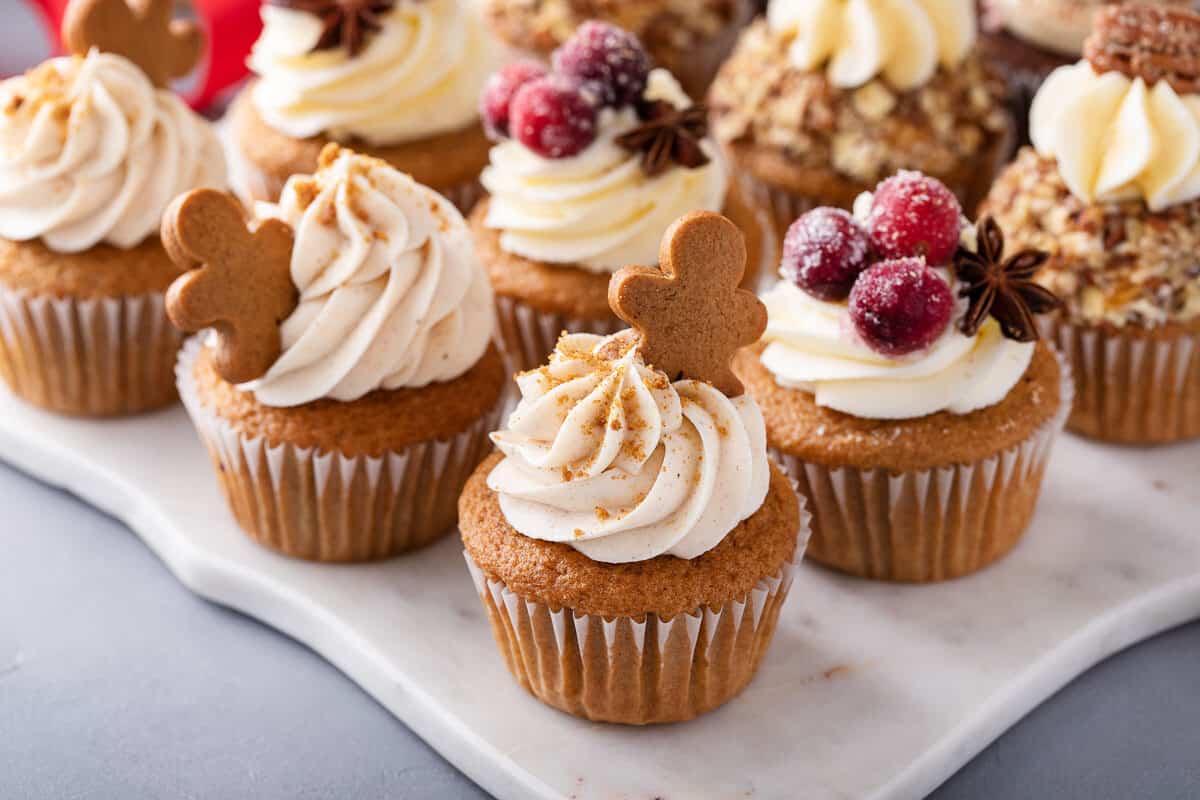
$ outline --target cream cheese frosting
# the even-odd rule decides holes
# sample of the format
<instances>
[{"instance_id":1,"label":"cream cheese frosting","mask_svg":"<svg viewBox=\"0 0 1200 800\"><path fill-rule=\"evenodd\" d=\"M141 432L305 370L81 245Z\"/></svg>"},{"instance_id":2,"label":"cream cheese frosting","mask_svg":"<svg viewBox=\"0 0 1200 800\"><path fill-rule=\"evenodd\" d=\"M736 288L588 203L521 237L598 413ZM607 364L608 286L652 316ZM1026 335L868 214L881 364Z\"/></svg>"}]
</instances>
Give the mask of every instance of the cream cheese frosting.
<instances>
[{"instance_id":1,"label":"cream cheese frosting","mask_svg":"<svg viewBox=\"0 0 1200 800\"><path fill-rule=\"evenodd\" d=\"M286 183L278 205L259 204L258 217L275 216L292 226L295 238L290 273L300 295L299 305L281 325L282 353L263 377L240 386L268 406L294 406L323 398L350 401L376 389L418 388L433 382L452 380L469 370L487 350L494 326L493 294L463 217L447 200L381 161L330 146L322 155L321 167L314 176L295 176Z\"/></svg>"},{"instance_id":2,"label":"cream cheese frosting","mask_svg":"<svg viewBox=\"0 0 1200 800\"><path fill-rule=\"evenodd\" d=\"M92 50L86 57L56 57L27 73L0 83L0 237L22 242L40 237L47 247L58 252L79 252L103 243L129 249L158 232L161 214L175 195L200 187L224 188L228 182L223 152L210 124L190 110L180 98L168 90L156 89L134 63L119 55Z\"/></svg>"},{"instance_id":3,"label":"cream cheese frosting","mask_svg":"<svg viewBox=\"0 0 1200 800\"><path fill-rule=\"evenodd\" d=\"M1177 94L1166 80L1149 87L1141 77L1132 79L1118 72L1097 73L1087 60L1055 70L1041 87L1031 107L1030 126L1032 143L1041 155L1056 159L1061 176L1071 192L1086 203L1141 198L1153 212L1200 197L1200 95Z\"/></svg>"},{"instance_id":4,"label":"cream cheese frosting","mask_svg":"<svg viewBox=\"0 0 1200 800\"><path fill-rule=\"evenodd\" d=\"M668 554L691 560L716 546L732 529L763 505L769 482L765 429L760 410L749 394L730 399L706 383L692 380L669 381L663 373L645 364L636 345L612 360L598 355L609 339L590 334L564 334L546 366L517 376L521 399L504 430L493 434L493 441L505 457L488 476L488 486L498 494L502 512L514 529L531 538L566 543L593 560L609 563L637 562Z\"/></svg>"},{"instance_id":5,"label":"cream cheese frosting","mask_svg":"<svg viewBox=\"0 0 1200 800\"><path fill-rule=\"evenodd\" d=\"M641 166L641 154L628 151L615 142L618 137L641 123L633 108L601 110L596 141L574 157L555 159L542 157L512 138L494 146L480 180L491 197L484 225L500 231L499 244L504 251L537 261L577 266L598 273L612 272L630 264L649 265L657 263L661 235L678 216L697 210L721 211L728 183L715 143L707 138L702 144L710 163L693 169L676 166L653 178L646 175ZM656 68L650 74L644 99L670 102L678 108L688 108L692 103L669 72Z\"/></svg>"},{"instance_id":6,"label":"cream cheese frosting","mask_svg":"<svg viewBox=\"0 0 1200 800\"><path fill-rule=\"evenodd\" d=\"M924 85L940 65L950 69L959 64L973 46L976 38L975 0L770 0L767 13L768 25L772 30L793 36L788 51L790 62L799 70L810 71L826 66L828 76L833 85L843 88L857 88L880 76L897 89L908 90Z\"/></svg>"},{"instance_id":7,"label":"cream cheese frosting","mask_svg":"<svg viewBox=\"0 0 1200 800\"><path fill-rule=\"evenodd\" d=\"M323 29L318 15L267 4L262 6L263 31L247 62L260 79L251 97L262 118L272 127L295 139L323 135L342 141L358 138L373 145L399 144L465 128L478 120L477 99L486 79L502 60L501 49L487 33L476 0L399 0L393 9L380 15L382 30L368 35L366 47L352 58L343 48L312 51Z\"/></svg>"}]
</instances>

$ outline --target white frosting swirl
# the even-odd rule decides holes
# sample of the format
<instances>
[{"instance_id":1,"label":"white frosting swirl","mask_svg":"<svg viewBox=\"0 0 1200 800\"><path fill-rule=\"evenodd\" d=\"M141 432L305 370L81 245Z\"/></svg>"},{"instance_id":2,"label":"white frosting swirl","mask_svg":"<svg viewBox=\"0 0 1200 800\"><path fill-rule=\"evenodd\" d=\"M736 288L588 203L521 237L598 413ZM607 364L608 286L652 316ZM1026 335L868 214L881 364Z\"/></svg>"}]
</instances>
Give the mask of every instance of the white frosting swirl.
<instances>
[{"instance_id":1,"label":"white frosting swirl","mask_svg":"<svg viewBox=\"0 0 1200 800\"><path fill-rule=\"evenodd\" d=\"M275 215L291 225L296 235L290 274L300 293L300 304L281 326L283 352L263 377L241 386L265 405L294 406L322 398L350 401L374 390L425 386L431 382L452 380L469 370L487 349L494 326L493 294L462 215L444 198L381 161L342 150L330 159L332 147L322 154L322 166L314 176L293 176L284 187L278 207L260 204L258 216Z\"/></svg>"},{"instance_id":2,"label":"white frosting swirl","mask_svg":"<svg viewBox=\"0 0 1200 800\"><path fill-rule=\"evenodd\" d=\"M491 196L485 226L500 230L499 246L507 252L538 261L574 265L595 272L612 272L626 265L656 265L662 233L676 218L695 210L721 211L728 180L713 141L705 140L702 144L711 161L707 165L692 169L675 166L652 178L640 168L641 153L631 153L616 143L616 138L641 123L634 110L628 109L601 111L596 141L574 157L551 159L535 154L516 140L506 140L491 149L489 165L480 178ZM645 99L665 101L683 109L692 103L669 72L659 69L651 71Z\"/></svg>"},{"instance_id":3,"label":"white frosting swirl","mask_svg":"<svg viewBox=\"0 0 1200 800\"><path fill-rule=\"evenodd\" d=\"M940 64L948 68L956 66L972 48L976 38L975 0L770 0L766 19L772 30L793 36L789 49L789 58L796 68L808 72L826 64L830 81L839 88L857 88L882 75L896 89L907 90L919 87L930 79Z\"/></svg>"},{"instance_id":4,"label":"white frosting swirl","mask_svg":"<svg viewBox=\"0 0 1200 800\"><path fill-rule=\"evenodd\" d=\"M61 252L80 252L102 242L128 249L157 233L162 212L176 195L197 187L225 188L227 181L223 152L210 124L190 110L173 92L155 88L136 64L118 55L93 50L85 57L60 57L0 84L0 236L17 242L41 237L48 248Z\"/></svg>"},{"instance_id":5,"label":"white frosting swirl","mask_svg":"<svg viewBox=\"0 0 1200 800\"><path fill-rule=\"evenodd\" d=\"M734 527L761 507L770 484L764 423L757 404L747 394L731 400L706 383L684 379L671 384L665 375L644 363L636 346L612 361L595 355L608 340L591 334L564 334L547 366L518 376L522 398L505 429L491 437L506 457L488 476L488 486L498 493L502 512L514 529L532 538L567 543L593 560L609 563L641 561L665 554L692 559L715 547Z\"/></svg>"},{"instance_id":6,"label":"white frosting swirl","mask_svg":"<svg viewBox=\"0 0 1200 800\"><path fill-rule=\"evenodd\" d=\"M476 0L400 0L392 10L381 15L382 31L367 34L367 45L352 58L343 47L311 52L323 29L318 15L264 4L262 10L264 30L251 53L248 66L261 77L252 97L258 112L270 126L295 139L323 134L340 141L356 137L376 146L417 140L466 127L476 121L478 97L489 74L501 63L500 49L486 32Z\"/></svg>"},{"instance_id":7,"label":"white frosting swirl","mask_svg":"<svg viewBox=\"0 0 1200 800\"><path fill-rule=\"evenodd\" d=\"M1086 60L1058 69L1043 84L1033 102L1030 117L1031 140L1040 154L1057 159L1060 174L1071 192L1086 202L1142 198L1152 212L1200 197L1200 95L1178 95L1165 79L1150 87L1140 78L1131 79L1117 71L1097 74Z\"/></svg>"}]
</instances>

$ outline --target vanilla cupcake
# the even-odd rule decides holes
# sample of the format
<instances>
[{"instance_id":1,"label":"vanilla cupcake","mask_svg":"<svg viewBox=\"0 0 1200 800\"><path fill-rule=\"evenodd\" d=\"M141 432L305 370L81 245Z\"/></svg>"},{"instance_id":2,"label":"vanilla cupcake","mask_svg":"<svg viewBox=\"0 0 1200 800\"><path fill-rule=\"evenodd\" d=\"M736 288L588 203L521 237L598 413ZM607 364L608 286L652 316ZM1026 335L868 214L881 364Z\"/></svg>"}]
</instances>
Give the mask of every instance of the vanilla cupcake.
<instances>
[{"instance_id":1,"label":"vanilla cupcake","mask_svg":"<svg viewBox=\"0 0 1200 800\"><path fill-rule=\"evenodd\" d=\"M780 233L805 210L821 205L849 208L855 197L899 169L919 170L947 184L968 208L977 203L1014 147L1014 123L1006 105L1006 84L976 52L975 0L778 0L769 4L767 15L747 29L709 91L713 129L744 188L744 194L772 207Z\"/></svg>"},{"instance_id":2,"label":"vanilla cupcake","mask_svg":"<svg viewBox=\"0 0 1200 800\"><path fill-rule=\"evenodd\" d=\"M153 0L145 21L121 23L142 25L141 38L122 52L105 52L94 46L110 44L95 22L116 17L97 12L95 3L74 2L66 15L63 35L75 54L49 60L25 74L0 82L0 374L13 392L27 402L56 412L92 416L136 413L169 404L176 399L172 370L180 339L163 311L164 291L179 273L158 238L159 217L176 194L200 186L225 187L226 173L220 145L210 126L165 86L170 73L158 70L157 47L178 47L182 71L188 70L187 53L200 50L196 31L187 26L170 28L170 1Z\"/></svg>"},{"instance_id":3,"label":"vanilla cupcake","mask_svg":"<svg viewBox=\"0 0 1200 800\"><path fill-rule=\"evenodd\" d=\"M475 0L391 0L360 7L331 1L314 3L273 0L262 5L263 31L250 54L249 65L258 76L235 98L230 114L235 175L244 190L255 199L274 200L290 175L312 173L324 144L338 142L387 161L422 184L437 190L466 212L478 197L478 174L487 161L488 142L478 121L477 100L484 82L503 57L499 47L485 31Z\"/></svg>"},{"instance_id":4,"label":"vanilla cupcake","mask_svg":"<svg viewBox=\"0 0 1200 800\"><path fill-rule=\"evenodd\" d=\"M1074 410L1067 424L1075 432L1108 441L1136 444L1164 443L1200 436L1200 274L1196 253L1200 246L1200 85L1184 65L1200 57L1200 14L1141 6L1103 11L1087 48L1087 60L1054 72L1039 92L1031 111L1032 148L1026 149L998 180L985 205L1019 246L1042 248L1051 255L1038 279L1064 299L1065 307L1046 323L1047 335L1072 362L1077 389Z\"/></svg>"},{"instance_id":5,"label":"vanilla cupcake","mask_svg":"<svg viewBox=\"0 0 1200 800\"><path fill-rule=\"evenodd\" d=\"M762 414L729 371L729 357L738 346L756 338L764 321L761 303L737 286L745 253L737 228L718 215L696 213L681 219L663 238L663 268L627 268L612 278L614 311L638 327L615 335L563 334L546 366L517 376L521 398L505 429L492 435L500 452L479 466L460 499L460 526L469 566L501 652L518 683L548 705L591 720L637 724L687 720L729 700L749 682L768 648L806 534L801 507L785 476L768 460Z\"/></svg>"},{"instance_id":6,"label":"vanilla cupcake","mask_svg":"<svg viewBox=\"0 0 1200 800\"><path fill-rule=\"evenodd\" d=\"M501 338L515 367L526 370L542 362L563 330L608 334L621 328L606 298L610 276L624 265L657 263L660 236L677 217L694 210L722 211L743 229L751 250L746 282L753 281L770 239L763 214L745 204L732 189L714 142L708 138L704 109L693 104L668 71L650 68L648 57L634 36L613 27L591 22L556 53L554 73L530 61L512 63L491 80L482 100L486 122L498 139L481 179L489 196L476 207L470 219L479 252L496 290Z\"/></svg>"},{"instance_id":7,"label":"vanilla cupcake","mask_svg":"<svg viewBox=\"0 0 1200 800\"><path fill-rule=\"evenodd\" d=\"M960 209L947 188L917 173L900 173L860 200L855 217L840 209L819 208L805 214L789 229L779 284L764 296L770 320L760 346L740 353L734 367L763 410L769 447L798 484L813 513L812 559L850 574L876 579L927 583L968 574L998 559L1017 544L1034 512L1049 452L1070 405L1070 382L1051 348L1039 340L1032 316L1055 306L1054 296L1030 280L1046 255L1028 251L1006 254L1002 232L987 218L975 230L963 227Z\"/></svg>"},{"instance_id":8,"label":"vanilla cupcake","mask_svg":"<svg viewBox=\"0 0 1200 800\"><path fill-rule=\"evenodd\" d=\"M329 145L313 176L294 176L285 186L278 206L257 205L253 232L248 232L233 199L211 192L190 193L177 200L164 219L164 237L181 266L193 268L172 286L167 306L173 320L186 331L212 326L216 336L196 338L185 347L177 368L181 396L212 458L222 489L239 524L253 539L286 555L321 561L361 561L390 557L423 545L454 526L456 495L487 449L487 433L495 424L506 371L491 341L494 324L492 295L463 218L447 200L381 161Z\"/></svg>"}]
</instances>

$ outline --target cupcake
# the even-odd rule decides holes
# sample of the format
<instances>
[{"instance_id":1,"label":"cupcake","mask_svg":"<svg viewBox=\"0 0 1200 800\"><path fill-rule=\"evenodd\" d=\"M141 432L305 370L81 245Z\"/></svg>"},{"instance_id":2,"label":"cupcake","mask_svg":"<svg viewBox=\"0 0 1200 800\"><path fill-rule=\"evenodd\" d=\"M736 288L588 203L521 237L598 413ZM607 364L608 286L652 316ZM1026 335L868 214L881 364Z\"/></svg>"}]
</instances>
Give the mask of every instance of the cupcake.
<instances>
[{"instance_id":1,"label":"cupcake","mask_svg":"<svg viewBox=\"0 0 1200 800\"><path fill-rule=\"evenodd\" d=\"M1062 310L1046 321L1046 334L1071 361L1077 390L1068 429L1100 440L1133 444L1165 443L1200 435L1200 271L1196 254L1200 247L1200 82L1200 16L1190 11L1135 6L1102 11L1084 61L1055 71L1039 91L1031 111L1032 143L1001 176L985 204L1016 244L1046 250L1051 256L1037 279L1065 300Z\"/></svg>"},{"instance_id":2,"label":"cupcake","mask_svg":"<svg viewBox=\"0 0 1200 800\"><path fill-rule=\"evenodd\" d=\"M529 60L512 63L490 80L482 101L487 126L499 140L481 177L488 195L469 217L479 252L496 291L500 333L511 362L520 370L541 365L563 330L607 335L622 326L609 307L607 295L610 276L624 265L657 263L659 239L673 220L693 210L724 211L745 233L751 249L747 281L754 280L766 241L764 215L747 206L731 188L717 149L708 137L704 108L693 105L669 71L650 68L648 57L634 36L607 25L592 22L556 52L554 73Z\"/></svg>"},{"instance_id":3,"label":"cupcake","mask_svg":"<svg viewBox=\"0 0 1200 800\"><path fill-rule=\"evenodd\" d=\"M788 230L780 282L764 296L770 320L761 344L738 355L734 366L763 411L769 448L795 479L813 514L812 559L846 573L879 580L929 582L970 574L1002 556L1017 543L1034 512L1049 451L1070 406L1070 381L1051 348L1039 339L1033 315L1054 307L1055 297L1030 279L1046 255L1032 250L1006 254L1003 233L986 217L975 230L964 226L959 207L948 187L911 171L890 178L856 204L856 215L824 206L806 213Z\"/></svg>"},{"instance_id":4,"label":"cupcake","mask_svg":"<svg viewBox=\"0 0 1200 800\"><path fill-rule=\"evenodd\" d=\"M850 0L778 0L769 4L767 15L747 29L709 91L713 129L743 185L745 195L772 208L780 233L805 210L820 205L849 208L856 197L899 169L919 170L946 183L966 206L973 208L1013 149L1014 123L1006 105L1006 84L975 51L976 23L973 0L854 2Z\"/></svg>"},{"instance_id":5,"label":"cupcake","mask_svg":"<svg viewBox=\"0 0 1200 800\"><path fill-rule=\"evenodd\" d=\"M762 415L728 367L734 349L758 338L766 313L754 295L736 288L746 253L737 227L717 214L697 212L680 219L664 236L662 267L623 268L612 280L613 309L637 328L604 337L591 333L563 334L547 364L517 377L521 398L505 429L492 435L499 452L484 462L469 480L460 500L460 525L467 561L502 655L515 679L541 701L568 713L598 721L641 724L687 720L729 700L750 681L770 642L806 532L801 506L786 477L768 458Z\"/></svg>"},{"instance_id":6,"label":"cupcake","mask_svg":"<svg viewBox=\"0 0 1200 800\"><path fill-rule=\"evenodd\" d=\"M582 3L575 0L484 0L486 17L496 35L516 50L543 60L591 19L604 22L631 32L640 39L656 62L677 76L686 92L694 99L701 100L719 67L732 48L739 32L758 12L758 0L639 0L635 2Z\"/></svg>"},{"instance_id":7,"label":"cupcake","mask_svg":"<svg viewBox=\"0 0 1200 800\"><path fill-rule=\"evenodd\" d=\"M168 80L189 71L201 47L197 29L170 21L171 0L143 3L144 17L136 17L123 0L75 1L64 16L63 38L73 54L51 59L23 75L0 82L0 374L14 394L33 405L61 413L89 416L130 414L164 406L176 400L172 367L181 341L163 311L164 292L178 273L157 236L160 215L175 194L200 186L223 187L227 180L220 145L209 125L166 88Z\"/></svg>"},{"instance_id":8,"label":"cupcake","mask_svg":"<svg viewBox=\"0 0 1200 800\"><path fill-rule=\"evenodd\" d=\"M447 197L465 213L479 196L478 175L487 161L488 142L478 120L477 98L485 80L502 58L501 50L485 32L476 0L385 0L368 4L321 0L270 0L262 7L263 31L248 59L256 78L234 99L229 116L235 177L246 194L257 200L275 200L289 176L314 172L323 147L333 140L385 161Z\"/></svg>"},{"instance_id":9,"label":"cupcake","mask_svg":"<svg viewBox=\"0 0 1200 800\"><path fill-rule=\"evenodd\" d=\"M258 204L248 231L238 202L226 194L204 189L177 198L163 218L163 234L174 259L189 271L172 285L166 305L173 321L186 332L212 328L212 335L193 339L184 348L177 367L180 395L213 461L223 492L238 523L251 538L286 555L318 561L364 561L390 557L429 543L454 525L458 492L487 449L505 379L504 363L490 341L494 325L491 289L473 250L465 220L447 200L381 161L328 145L313 176L295 176L286 183L278 205Z\"/></svg>"}]
</instances>

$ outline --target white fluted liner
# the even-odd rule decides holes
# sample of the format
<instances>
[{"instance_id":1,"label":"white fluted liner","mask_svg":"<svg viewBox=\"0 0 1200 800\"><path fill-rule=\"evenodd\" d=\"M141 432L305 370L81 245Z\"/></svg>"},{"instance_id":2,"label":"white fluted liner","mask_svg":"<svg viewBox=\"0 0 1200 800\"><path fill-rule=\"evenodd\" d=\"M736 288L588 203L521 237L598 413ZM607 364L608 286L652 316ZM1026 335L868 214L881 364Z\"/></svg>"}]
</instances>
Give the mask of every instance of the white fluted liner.
<instances>
[{"instance_id":1,"label":"white fluted liner","mask_svg":"<svg viewBox=\"0 0 1200 800\"><path fill-rule=\"evenodd\" d=\"M1180 330L1165 336L1156 336L1154 331L1110 329L1075 325L1059 319L1042 319L1043 333L1070 362L1076 387L1073 412L1067 422L1067 428L1077 433L1107 441L1131 444L1160 444L1200 436L1200 330Z\"/></svg>"},{"instance_id":2,"label":"white fluted liner","mask_svg":"<svg viewBox=\"0 0 1200 800\"><path fill-rule=\"evenodd\" d=\"M516 299L496 294L496 301L498 337L505 357L512 369L523 372L544 365L563 331L574 333L589 333L606 336L625 328L625 324L614 315L602 320L586 320L558 314L542 312Z\"/></svg>"},{"instance_id":3,"label":"white fluted liner","mask_svg":"<svg viewBox=\"0 0 1200 800\"><path fill-rule=\"evenodd\" d=\"M457 497L472 471L491 449L488 434L498 426L501 403L449 440L429 440L378 456L351 456L283 443L273 445L261 437L247 437L199 400L193 375L194 364L202 343L196 336L180 352L177 375L180 396L211 458L228 505L242 529L259 543L290 556L319 561L367 561L390 557L425 545L450 530L457 519Z\"/></svg>"},{"instance_id":4,"label":"white fluted liner","mask_svg":"<svg viewBox=\"0 0 1200 800\"><path fill-rule=\"evenodd\" d=\"M163 293L153 293L113 298L82 299L33 294L23 290L0 286L0 374L13 392L27 402L59 413L92 416L133 414L167 405L175 401L174 363L182 338L166 316Z\"/></svg>"},{"instance_id":5,"label":"white fluted liner","mask_svg":"<svg viewBox=\"0 0 1200 800\"><path fill-rule=\"evenodd\" d=\"M1034 511L1048 457L1071 408L1073 385L1064 357L1057 355L1061 370L1060 409L1021 443L978 462L896 473L886 469L832 468L773 450L772 454L798 483L800 494L806 498L813 515L813 534L807 554L814 561L857 576L881 580L919 582L944 580L975 572L1009 552L1023 534Z\"/></svg>"}]
</instances>

